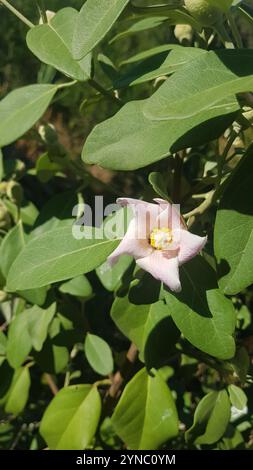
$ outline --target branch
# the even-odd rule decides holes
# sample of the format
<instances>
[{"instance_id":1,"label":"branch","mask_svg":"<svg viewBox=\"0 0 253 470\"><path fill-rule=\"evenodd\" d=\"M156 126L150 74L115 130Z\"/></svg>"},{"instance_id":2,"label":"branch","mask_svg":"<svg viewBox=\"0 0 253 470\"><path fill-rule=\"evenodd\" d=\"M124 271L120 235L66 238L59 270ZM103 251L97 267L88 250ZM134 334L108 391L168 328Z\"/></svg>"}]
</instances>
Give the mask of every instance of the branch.
<instances>
[{"instance_id":1,"label":"branch","mask_svg":"<svg viewBox=\"0 0 253 470\"><path fill-rule=\"evenodd\" d=\"M51 374L45 373L45 378L48 385L50 389L54 396L55 395L57 394L59 390L56 384L55 383L53 378Z\"/></svg>"},{"instance_id":2,"label":"branch","mask_svg":"<svg viewBox=\"0 0 253 470\"><path fill-rule=\"evenodd\" d=\"M34 27L35 25L29 20L20 12L14 7L6 0L0 0L0 4L1 3L8 9L25 24L30 28Z\"/></svg>"}]
</instances>

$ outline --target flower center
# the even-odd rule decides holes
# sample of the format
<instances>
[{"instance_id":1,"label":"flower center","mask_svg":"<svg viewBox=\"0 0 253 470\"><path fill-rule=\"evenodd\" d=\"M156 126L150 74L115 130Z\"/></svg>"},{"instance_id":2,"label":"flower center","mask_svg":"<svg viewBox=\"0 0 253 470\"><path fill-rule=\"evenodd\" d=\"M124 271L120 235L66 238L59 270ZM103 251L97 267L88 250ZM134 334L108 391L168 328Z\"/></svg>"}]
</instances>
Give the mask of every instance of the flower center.
<instances>
[{"instance_id":1,"label":"flower center","mask_svg":"<svg viewBox=\"0 0 253 470\"><path fill-rule=\"evenodd\" d=\"M173 241L172 230L168 228L162 228L160 229L156 228L151 232L150 239L150 243L153 248L160 250L169 250L170 246Z\"/></svg>"}]
</instances>

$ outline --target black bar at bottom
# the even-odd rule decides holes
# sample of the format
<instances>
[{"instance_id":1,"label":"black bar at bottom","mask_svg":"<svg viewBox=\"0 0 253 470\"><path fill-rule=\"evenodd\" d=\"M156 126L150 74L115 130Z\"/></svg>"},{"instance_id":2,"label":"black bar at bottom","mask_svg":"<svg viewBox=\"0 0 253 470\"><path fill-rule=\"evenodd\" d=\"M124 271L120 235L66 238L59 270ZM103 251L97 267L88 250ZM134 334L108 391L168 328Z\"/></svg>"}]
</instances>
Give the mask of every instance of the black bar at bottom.
<instances>
[{"instance_id":1,"label":"black bar at bottom","mask_svg":"<svg viewBox=\"0 0 253 470\"><path fill-rule=\"evenodd\" d=\"M83 465L92 467L94 465L98 466L102 469L111 469L122 464L123 469L125 465L134 467L140 465L149 466L153 465L171 467L186 465L188 469L190 465L195 465L199 464L204 465L222 464L237 465L246 465L251 457L250 451L239 450L237 451L183 451L126 451L111 451L107 450L95 451L52 451L48 450L40 451L12 451L0 450L0 455L1 467L3 468L4 464L23 464L28 465L58 464L67 465L71 468L76 467L82 468Z\"/></svg>"}]
</instances>

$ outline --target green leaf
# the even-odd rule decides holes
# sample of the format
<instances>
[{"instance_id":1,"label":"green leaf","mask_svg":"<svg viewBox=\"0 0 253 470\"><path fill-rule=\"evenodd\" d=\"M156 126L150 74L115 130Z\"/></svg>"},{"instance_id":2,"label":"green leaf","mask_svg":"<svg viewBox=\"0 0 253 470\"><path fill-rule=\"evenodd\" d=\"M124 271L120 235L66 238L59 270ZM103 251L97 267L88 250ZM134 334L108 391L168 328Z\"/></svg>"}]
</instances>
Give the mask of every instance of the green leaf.
<instances>
[{"instance_id":1,"label":"green leaf","mask_svg":"<svg viewBox=\"0 0 253 470\"><path fill-rule=\"evenodd\" d=\"M117 433L129 449L137 450L154 450L158 448L165 442L178 435L178 420L176 408L169 388L157 372L154 377L147 374L146 369L141 369L126 386L118 404L115 409L112 418L112 423Z\"/></svg>"},{"instance_id":2,"label":"green leaf","mask_svg":"<svg viewBox=\"0 0 253 470\"><path fill-rule=\"evenodd\" d=\"M215 224L214 239L215 254L217 259L219 279L219 284L224 293L229 295L236 294L253 283L253 201L252 184L253 162L253 146L251 146L231 177L228 181L225 191L219 205Z\"/></svg>"},{"instance_id":3,"label":"green leaf","mask_svg":"<svg viewBox=\"0 0 253 470\"><path fill-rule=\"evenodd\" d=\"M62 284L59 288L60 292L68 294L82 298L89 298L92 294L92 287L89 281L85 276L81 275L81 276L76 277Z\"/></svg>"},{"instance_id":4,"label":"green leaf","mask_svg":"<svg viewBox=\"0 0 253 470\"><path fill-rule=\"evenodd\" d=\"M239 57L237 51L223 51L218 53L210 52L202 53L200 58L191 61L189 65L183 66L171 77L148 99L127 103L116 115L104 122L97 125L88 137L81 156L85 162L91 164L98 164L103 167L118 170L130 170L140 168L164 158L170 154L188 147L202 144L218 137L232 121L238 108L238 104L232 93L248 90L253 82L253 77L247 74L253 73L252 60L253 56L249 50ZM166 116L160 115L167 103ZM240 67L241 60L248 65ZM234 72L226 71L226 67L232 68ZM217 83L222 85L220 93L219 85L216 92Z\"/></svg>"},{"instance_id":5,"label":"green leaf","mask_svg":"<svg viewBox=\"0 0 253 470\"><path fill-rule=\"evenodd\" d=\"M81 59L87 55L103 38L113 25L127 4L129 0L97 0L95 3L94 0L87 0L81 9L76 21L76 27L74 31L73 42L73 55L75 59Z\"/></svg>"},{"instance_id":6,"label":"green leaf","mask_svg":"<svg viewBox=\"0 0 253 470\"><path fill-rule=\"evenodd\" d=\"M57 344L57 335L55 340L48 337L44 343L41 351L37 352L35 351L33 355L36 362L42 371L51 374L58 374L63 371L67 372L65 371L68 364L69 359L69 355L68 350L65 346L60 346ZM54 319L52 323L53 325Z\"/></svg>"},{"instance_id":7,"label":"green leaf","mask_svg":"<svg viewBox=\"0 0 253 470\"><path fill-rule=\"evenodd\" d=\"M1 149L0 150L0 181L2 181L5 175L4 161L3 156Z\"/></svg>"},{"instance_id":8,"label":"green leaf","mask_svg":"<svg viewBox=\"0 0 253 470\"><path fill-rule=\"evenodd\" d=\"M185 118L191 119L199 113L206 109L219 105L222 101L238 93L250 91L253 85L253 50L222 50L220 51L211 51L201 55L189 64L181 68L171 79L166 81L159 89L146 103L144 107L144 115L150 119L159 120L170 120Z\"/></svg>"},{"instance_id":9,"label":"green leaf","mask_svg":"<svg viewBox=\"0 0 253 470\"><path fill-rule=\"evenodd\" d=\"M28 400L29 392L30 387L31 383L29 368L27 366L16 370L14 375L10 389L8 393L8 397L5 405L5 409L6 413L11 413L17 415L21 413L25 407Z\"/></svg>"},{"instance_id":10,"label":"green leaf","mask_svg":"<svg viewBox=\"0 0 253 470\"><path fill-rule=\"evenodd\" d=\"M29 332L28 328L29 320L28 310L24 310L24 311L16 316L12 321L9 328L8 335L7 350L6 348L7 359L10 365L15 369L19 368L25 360L30 352L32 348L32 341Z\"/></svg>"},{"instance_id":11,"label":"green leaf","mask_svg":"<svg viewBox=\"0 0 253 470\"><path fill-rule=\"evenodd\" d=\"M118 40L132 35L140 32L155 28L162 25L162 24L169 19L165 16L153 16L155 17L151 17L143 18L139 20L134 22L129 20L123 23L125 27L110 40L109 44L111 44Z\"/></svg>"},{"instance_id":12,"label":"green leaf","mask_svg":"<svg viewBox=\"0 0 253 470\"><path fill-rule=\"evenodd\" d=\"M96 269L96 273L102 284L108 291L113 291L119 287L122 281L122 278L124 274L133 262L133 258L127 255L123 255L112 267L106 262L104 263Z\"/></svg>"},{"instance_id":13,"label":"green leaf","mask_svg":"<svg viewBox=\"0 0 253 470\"><path fill-rule=\"evenodd\" d=\"M78 17L78 12L74 9L70 7L59 10L51 20L46 24L38 25L28 31L27 38L26 38L29 49L43 62L56 68L68 76L81 81L89 79L91 71L91 57L89 56L79 62L74 59L72 55L72 43L74 30Z\"/></svg>"},{"instance_id":14,"label":"green leaf","mask_svg":"<svg viewBox=\"0 0 253 470\"><path fill-rule=\"evenodd\" d=\"M28 316L28 329L34 349L40 352L47 337L48 331L49 326L55 314L56 309L56 305L54 302L50 307L46 309L42 309L38 306L34 306L26 311L26 315Z\"/></svg>"},{"instance_id":15,"label":"green leaf","mask_svg":"<svg viewBox=\"0 0 253 470\"><path fill-rule=\"evenodd\" d=\"M123 87L137 85L157 78L163 76L168 75L173 73L188 62L189 62L205 52L204 50L195 48L179 46L180 45L165 45L161 46L158 46L147 51L142 52L127 60L123 61L124 65L129 63L138 62L138 64L128 70L118 78L115 81L113 85L115 89Z\"/></svg>"},{"instance_id":16,"label":"green leaf","mask_svg":"<svg viewBox=\"0 0 253 470\"><path fill-rule=\"evenodd\" d=\"M0 355L4 355L6 351L7 342L7 338L3 331L0 331Z\"/></svg>"},{"instance_id":17,"label":"green leaf","mask_svg":"<svg viewBox=\"0 0 253 470\"><path fill-rule=\"evenodd\" d=\"M39 180L43 183L47 183L54 176L60 171L63 169L63 158L61 157L60 156L59 163L51 160L48 154L49 153L45 153L40 156L36 162L36 174Z\"/></svg>"},{"instance_id":18,"label":"green leaf","mask_svg":"<svg viewBox=\"0 0 253 470\"><path fill-rule=\"evenodd\" d=\"M225 434L222 439L218 444L218 450L244 450L245 448L245 443L242 435L238 430L238 429L233 427L232 425L228 425Z\"/></svg>"},{"instance_id":19,"label":"green leaf","mask_svg":"<svg viewBox=\"0 0 253 470\"><path fill-rule=\"evenodd\" d=\"M10 92L0 103L0 147L8 145L20 137L33 126L44 113L57 90L59 86L53 85L29 85Z\"/></svg>"},{"instance_id":20,"label":"green leaf","mask_svg":"<svg viewBox=\"0 0 253 470\"><path fill-rule=\"evenodd\" d=\"M194 422L191 428L186 433L186 438L187 442L193 442L196 444L212 444L218 441L223 436L230 421L231 411L230 401L226 390L222 390L218 392L214 391L209 393L201 400L196 409L194 417Z\"/></svg>"},{"instance_id":21,"label":"green leaf","mask_svg":"<svg viewBox=\"0 0 253 470\"><path fill-rule=\"evenodd\" d=\"M0 247L0 263L1 271L6 279L10 268L14 261L22 250L24 248L27 238L24 232L23 227L22 221L19 221L17 225L10 230L5 237ZM47 288L35 289L37 290L30 289L23 291L19 294L29 302L35 304L42 305L45 301L47 293Z\"/></svg>"},{"instance_id":22,"label":"green leaf","mask_svg":"<svg viewBox=\"0 0 253 470\"><path fill-rule=\"evenodd\" d=\"M9 291L24 290L28 288L37 288L55 282L71 278L88 272L99 266L118 245L119 240L113 240L102 238L89 238L75 239L72 233L72 227L69 226L52 230L36 237L29 242L15 261L10 270L7 281L7 287ZM84 234L91 235L89 228L84 227ZM96 231L97 237L103 237L103 233Z\"/></svg>"},{"instance_id":23,"label":"green leaf","mask_svg":"<svg viewBox=\"0 0 253 470\"><path fill-rule=\"evenodd\" d=\"M166 20L166 26L174 25L179 24L189 24L193 26L196 31L200 31L201 28L198 22L184 9L165 9L161 6L160 12L158 8L154 8L146 8L147 17L142 18L138 20L138 16L132 18L137 21L129 20L123 21L120 23L123 24L123 30L116 34L109 43L110 44L116 41L131 35L144 31L155 28L162 25Z\"/></svg>"},{"instance_id":24,"label":"green leaf","mask_svg":"<svg viewBox=\"0 0 253 470\"><path fill-rule=\"evenodd\" d=\"M175 152L191 146L200 145L218 137L233 122L238 106L236 100L232 98L212 108L204 110L197 115L190 118L175 119L166 121L153 121L144 116L143 110L146 100L131 102L127 104L113 117L97 125L87 139L82 152L82 159L88 164L98 164L104 168L127 171L141 168L160 160ZM175 73L170 80L176 75Z\"/></svg>"},{"instance_id":25,"label":"green leaf","mask_svg":"<svg viewBox=\"0 0 253 470\"><path fill-rule=\"evenodd\" d=\"M236 322L236 314L232 302L228 299L217 289L215 272L201 256L195 258L181 268L181 272L182 292L178 294L173 294L165 290L165 298L172 317L175 323L187 340L202 351L220 359L228 359L234 356L235 350L235 344L233 336Z\"/></svg>"},{"instance_id":26,"label":"green leaf","mask_svg":"<svg viewBox=\"0 0 253 470\"><path fill-rule=\"evenodd\" d=\"M30 233L30 238L36 236L45 232L59 227L61 223L65 223L70 218L73 222L72 216L72 212L74 207L78 202L77 194L71 190L72 191L67 191L57 194L47 201L45 205L42 208L35 222L33 230L31 234Z\"/></svg>"},{"instance_id":27,"label":"green leaf","mask_svg":"<svg viewBox=\"0 0 253 470\"><path fill-rule=\"evenodd\" d=\"M152 286L152 279L149 275L145 275L142 282L133 281L128 295L121 297L116 297L111 310L111 315L118 328L136 345L145 361L147 368L158 367L162 365L172 352L180 334L170 316L168 307L161 301L147 298L146 292L152 289L154 293L156 288ZM149 303L150 299L154 301Z\"/></svg>"},{"instance_id":28,"label":"green leaf","mask_svg":"<svg viewBox=\"0 0 253 470\"><path fill-rule=\"evenodd\" d=\"M49 287L45 286L37 289L30 289L21 291L17 291L19 295L26 300L31 304L35 304L39 306L42 306L45 302L47 295L48 288Z\"/></svg>"},{"instance_id":29,"label":"green leaf","mask_svg":"<svg viewBox=\"0 0 253 470\"><path fill-rule=\"evenodd\" d=\"M8 392L10 388L13 379L14 373L14 371L10 366L7 361L3 358L1 358L0 367L0 374L1 378L0 385L0 406L4 405L6 402L7 397L8 399Z\"/></svg>"},{"instance_id":30,"label":"green leaf","mask_svg":"<svg viewBox=\"0 0 253 470\"><path fill-rule=\"evenodd\" d=\"M108 344L103 339L98 336L88 333L85 338L84 349L86 357L89 363L94 370L101 375L105 376L113 372L113 359L111 350Z\"/></svg>"},{"instance_id":31,"label":"green leaf","mask_svg":"<svg viewBox=\"0 0 253 470\"><path fill-rule=\"evenodd\" d=\"M96 387L88 385L74 385L61 389L50 404L43 416L40 427L40 432L51 450L81 450L86 449L95 434L101 411L101 399Z\"/></svg>"},{"instance_id":32,"label":"green leaf","mask_svg":"<svg viewBox=\"0 0 253 470\"><path fill-rule=\"evenodd\" d=\"M20 220L17 225L10 230L4 238L3 242L1 243L0 250L0 265L1 271L5 278L7 278L8 273L11 266L14 261L20 252L21 252L25 245L25 235L23 230L23 226Z\"/></svg>"},{"instance_id":33,"label":"green leaf","mask_svg":"<svg viewBox=\"0 0 253 470\"><path fill-rule=\"evenodd\" d=\"M239 2L239 4L237 7L239 12L252 24L253 22L253 10L252 6L249 5L244 2Z\"/></svg>"},{"instance_id":34,"label":"green leaf","mask_svg":"<svg viewBox=\"0 0 253 470\"><path fill-rule=\"evenodd\" d=\"M162 199L170 201L170 199L168 196L168 192L166 183L162 174L158 172L154 172L150 173L148 178L149 182L153 188L154 190Z\"/></svg>"},{"instance_id":35,"label":"green leaf","mask_svg":"<svg viewBox=\"0 0 253 470\"><path fill-rule=\"evenodd\" d=\"M231 6L234 0L207 0L207 1L210 5L222 10L223 12L227 12Z\"/></svg>"},{"instance_id":36,"label":"green leaf","mask_svg":"<svg viewBox=\"0 0 253 470\"><path fill-rule=\"evenodd\" d=\"M228 386L228 390L231 403L233 406L240 410L242 410L246 407L247 403L247 397L243 390L239 387L233 384L231 384Z\"/></svg>"},{"instance_id":37,"label":"green leaf","mask_svg":"<svg viewBox=\"0 0 253 470\"><path fill-rule=\"evenodd\" d=\"M244 347L240 347L236 352L235 356L229 361L229 365L231 365L233 371L235 376L237 376L242 384L246 383L247 375L249 370L250 364L250 360L249 355L247 351Z\"/></svg>"}]
</instances>

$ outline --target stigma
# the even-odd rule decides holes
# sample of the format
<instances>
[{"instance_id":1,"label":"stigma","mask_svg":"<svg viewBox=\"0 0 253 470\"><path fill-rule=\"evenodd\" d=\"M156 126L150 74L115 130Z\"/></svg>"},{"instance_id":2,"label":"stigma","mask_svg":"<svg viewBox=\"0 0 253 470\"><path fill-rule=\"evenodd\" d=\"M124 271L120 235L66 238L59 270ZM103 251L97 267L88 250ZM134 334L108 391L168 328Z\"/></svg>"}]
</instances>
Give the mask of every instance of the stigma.
<instances>
[{"instance_id":1,"label":"stigma","mask_svg":"<svg viewBox=\"0 0 253 470\"><path fill-rule=\"evenodd\" d=\"M154 248L158 250L170 250L171 248L171 244L173 240L172 230L168 228L160 228L162 229L154 228L150 235L150 245Z\"/></svg>"}]
</instances>

